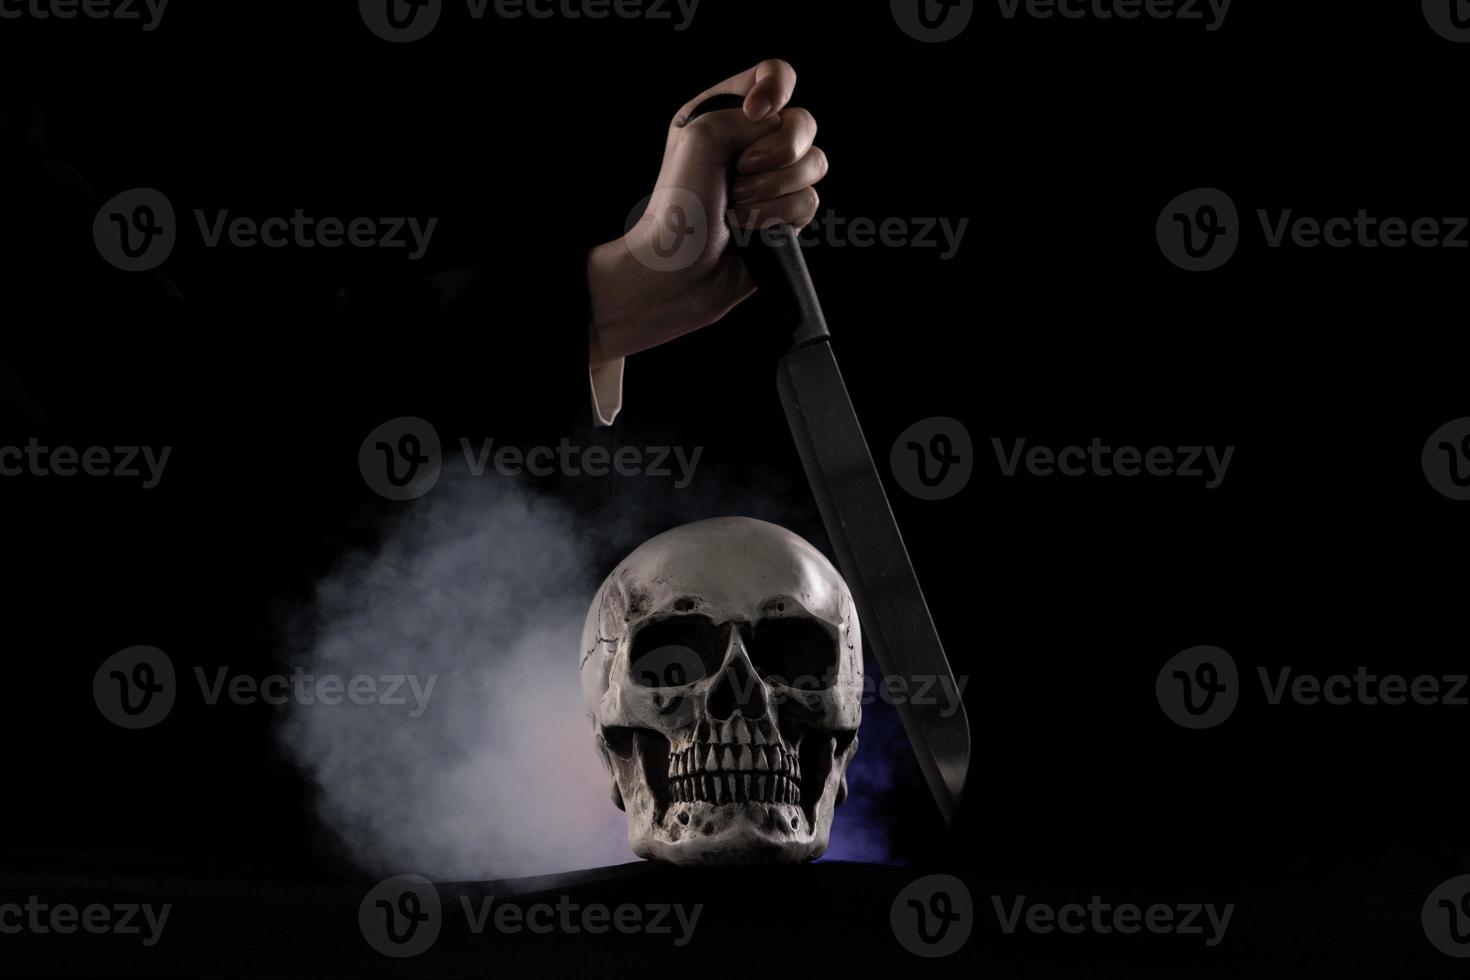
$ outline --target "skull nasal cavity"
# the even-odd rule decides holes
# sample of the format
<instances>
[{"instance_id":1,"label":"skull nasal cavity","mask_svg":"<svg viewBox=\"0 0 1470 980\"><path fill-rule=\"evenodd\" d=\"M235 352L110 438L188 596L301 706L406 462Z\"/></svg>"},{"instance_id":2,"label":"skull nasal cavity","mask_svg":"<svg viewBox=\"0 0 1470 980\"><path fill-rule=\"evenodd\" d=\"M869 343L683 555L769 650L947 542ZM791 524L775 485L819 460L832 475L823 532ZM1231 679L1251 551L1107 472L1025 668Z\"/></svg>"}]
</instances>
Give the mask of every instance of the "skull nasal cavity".
<instances>
[{"instance_id":1,"label":"skull nasal cavity","mask_svg":"<svg viewBox=\"0 0 1470 980\"><path fill-rule=\"evenodd\" d=\"M756 678L745 656L741 655L732 659L727 669L721 672L707 701L708 712L713 719L724 720L730 718L737 712L747 719L753 720L763 717L768 711L762 684Z\"/></svg>"}]
</instances>

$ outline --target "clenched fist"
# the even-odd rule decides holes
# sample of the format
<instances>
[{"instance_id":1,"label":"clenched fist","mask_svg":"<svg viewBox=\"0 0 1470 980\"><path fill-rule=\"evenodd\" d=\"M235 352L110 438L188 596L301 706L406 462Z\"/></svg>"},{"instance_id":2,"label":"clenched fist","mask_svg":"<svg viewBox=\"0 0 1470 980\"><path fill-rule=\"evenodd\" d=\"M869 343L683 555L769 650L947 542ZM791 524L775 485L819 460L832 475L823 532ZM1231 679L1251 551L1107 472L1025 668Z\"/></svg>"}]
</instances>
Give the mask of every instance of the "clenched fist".
<instances>
[{"instance_id":1,"label":"clenched fist","mask_svg":"<svg viewBox=\"0 0 1470 980\"><path fill-rule=\"evenodd\" d=\"M781 222L801 229L815 217L819 201L814 185L828 172L827 158L814 143L818 125L809 111L789 106L796 84L795 70L784 61L771 60L717 84L681 107L670 125L661 170L645 214L625 236L591 250L588 266L592 303L589 351L593 369L663 343L717 321L756 289L737 252L733 228L754 230ZM689 117L705 100L718 95L743 96L743 108L708 112L691 121Z\"/></svg>"}]
</instances>

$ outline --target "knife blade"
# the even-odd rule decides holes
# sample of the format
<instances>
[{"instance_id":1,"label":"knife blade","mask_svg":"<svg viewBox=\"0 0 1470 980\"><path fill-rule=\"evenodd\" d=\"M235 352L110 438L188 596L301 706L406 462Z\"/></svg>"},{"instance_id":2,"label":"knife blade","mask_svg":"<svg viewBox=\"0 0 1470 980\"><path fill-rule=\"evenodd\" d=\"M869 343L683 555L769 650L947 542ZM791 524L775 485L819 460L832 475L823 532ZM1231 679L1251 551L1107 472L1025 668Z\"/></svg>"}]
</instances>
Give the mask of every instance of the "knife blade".
<instances>
[{"instance_id":1,"label":"knife blade","mask_svg":"<svg viewBox=\"0 0 1470 980\"><path fill-rule=\"evenodd\" d=\"M795 229L781 224L752 235L739 247L759 288L771 298L792 332L793 346L778 362L777 387L789 427L840 570L852 593L862 627L884 679L902 681L906 691L941 689L952 696L952 703L916 703L908 697L893 699L925 780L947 825L953 823L962 800L970 758L969 726L957 685L834 354L829 331ZM741 97L724 95L705 101L689 118L711 111L740 108Z\"/></svg>"}]
</instances>

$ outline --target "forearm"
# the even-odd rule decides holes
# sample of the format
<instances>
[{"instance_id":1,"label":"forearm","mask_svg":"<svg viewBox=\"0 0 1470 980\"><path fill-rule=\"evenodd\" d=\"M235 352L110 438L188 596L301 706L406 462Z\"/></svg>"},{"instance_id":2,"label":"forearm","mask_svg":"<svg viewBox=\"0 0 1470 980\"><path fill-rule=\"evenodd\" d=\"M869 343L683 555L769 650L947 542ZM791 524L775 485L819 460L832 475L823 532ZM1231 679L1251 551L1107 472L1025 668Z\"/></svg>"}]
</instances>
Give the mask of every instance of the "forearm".
<instances>
[{"instance_id":1,"label":"forearm","mask_svg":"<svg viewBox=\"0 0 1470 980\"><path fill-rule=\"evenodd\" d=\"M714 322L724 316L733 303L711 298L728 292L716 275L713 289L704 285L691 288L687 277L652 268L640 261L627 236L591 249L588 255L587 270L590 297L589 364L593 369L660 345Z\"/></svg>"}]
</instances>

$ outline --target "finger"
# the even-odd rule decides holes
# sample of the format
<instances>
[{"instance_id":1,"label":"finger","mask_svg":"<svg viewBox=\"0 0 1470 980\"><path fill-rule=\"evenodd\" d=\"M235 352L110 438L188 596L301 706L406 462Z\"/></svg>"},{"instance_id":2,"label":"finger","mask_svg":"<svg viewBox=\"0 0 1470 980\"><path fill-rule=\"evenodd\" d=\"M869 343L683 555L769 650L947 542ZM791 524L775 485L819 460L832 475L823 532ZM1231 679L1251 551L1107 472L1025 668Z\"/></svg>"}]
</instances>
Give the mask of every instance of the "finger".
<instances>
[{"instance_id":1,"label":"finger","mask_svg":"<svg viewBox=\"0 0 1470 980\"><path fill-rule=\"evenodd\" d=\"M819 195L813 187L806 187L799 191L779 198L732 207L731 216L737 227L761 229L780 223L788 224L797 229L803 228L815 218L820 202Z\"/></svg>"},{"instance_id":2,"label":"finger","mask_svg":"<svg viewBox=\"0 0 1470 980\"><path fill-rule=\"evenodd\" d=\"M775 59L766 61L714 85L684 105L675 116L675 126L684 127L696 108L715 95L736 95L745 98L745 113L750 122L759 122L769 118L789 103L796 85L795 69L785 61Z\"/></svg>"},{"instance_id":3,"label":"finger","mask_svg":"<svg viewBox=\"0 0 1470 980\"><path fill-rule=\"evenodd\" d=\"M824 152L818 147L813 147L797 163L785 168L742 177L736 180L732 187L732 202L737 205L769 200L792 194L817 183L825 177L829 169L829 162Z\"/></svg>"},{"instance_id":4,"label":"finger","mask_svg":"<svg viewBox=\"0 0 1470 980\"><path fill-rule=\"evenodd\" d=\"M753 122L759 122L784 109L793 96L797 78L794 68L784 60L774 59L763 62L754 68L754 84L746 97L744 107L747 117Z\"/></svg>"},{"instance_id":5,"label":"finger","mask_svg":"<svg viewBox=\"0 0 1470 980\"><path fill-rule=\"evenodd\" d=\"M744 175L785 168L803 158L813 146L817 133L817 124L810 112L800 108L793 108L780 113L780 129L759 138L745 149L737 163L737 173Z\"/></svg>"},{"instance_id":6,"label":"finger","mask_svg":"<svg viewBox=\"0 0 1470 980\"><path fill-rule=\"evenodd\" d=\"M718 158L727 162L737 159L745 150L764 138L778 134L782 127L781 116L773 116L761 122L751 123L739 109L709 111L684 128L685 134L695 139L694 145L718 147Z\"/></svg>"}]
</instances>

